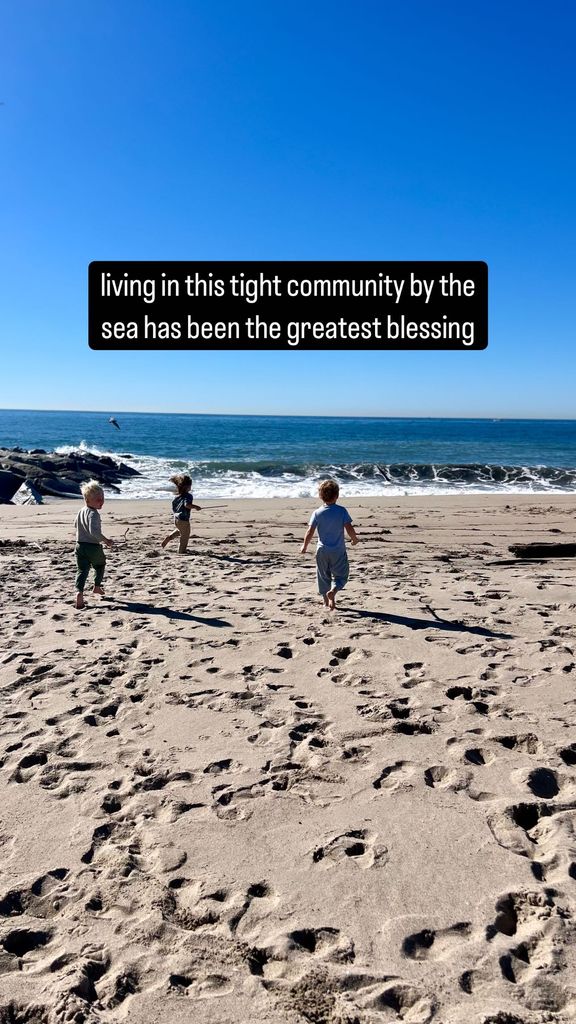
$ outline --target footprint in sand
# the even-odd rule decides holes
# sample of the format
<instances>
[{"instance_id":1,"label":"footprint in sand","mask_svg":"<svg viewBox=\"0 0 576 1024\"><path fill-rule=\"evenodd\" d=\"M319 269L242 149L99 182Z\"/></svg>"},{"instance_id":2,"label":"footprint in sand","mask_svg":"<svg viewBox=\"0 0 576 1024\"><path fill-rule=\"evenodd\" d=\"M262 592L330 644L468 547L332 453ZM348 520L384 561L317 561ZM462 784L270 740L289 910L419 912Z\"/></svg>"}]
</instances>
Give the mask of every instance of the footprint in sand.
<instances>
[{"instance_id":1,"label":"footprint in sand","mask_svg":"<svg viewBox=\"0 0 576 1024\"><path fill-rule=\"evenodd\" d=\"M573 819L576 808L576 799L555 804L543 801L519 803L488 816L488 825L497 842L504 848L533 861L532 868L533 873L538 880L544 880L548 865L556 866L560 852L568 851L568 856L572 855L570 842L573 832Z\"/></svg>"},{"instance_id":2,"label":"footprint in sand","mask_svg":"<svg viewBox=\"0 0 576 1024\"><path fill-rule=\"evenodd\" d=\"M526 784L534 796L545 799L551 799L557 796L560 792L561 785L558 773L551 769L544 767L539 767L531 769L526 779Z\"/></svg>"},{"instance_id":3,"label":"footprint in sand","mask_svg":"<svg viewBox=\"0 0 576 1024\"><path fill-rule=\"evenodd\" d=\"M411 780L415 774L417 767L410 762L401 760L390 765L386 766L372 783L373 788L389 792L396 792L400 790L406 790L411 787Z\"/></svg>"},{"instance_id":4,"label":"footprint in sand","mask_svg":"<svg viewBox=\"0 0 576 1024\"><path fill-rule=\"evenodd\" d=\"M408 958L414 960L441 959L448 954L453 955L454 947L471 937L472 929L471 923L466 921L457 923L451 926L435 930L431 928L425 928L418 932L407 935L402 944L402 954Z\"/></svg>"},{"instance_id":5,"label":"footprint in sand","mask_svg":"<svg viewBox=\"0 0 576 1024\"><path fill-rule=\"evenodd\" d=\"M179 995L187 996L195 1000L219 997L232 993L234 986L232 982L227 976L216 973L194 973L197 969L195 965L191 965L193 970L186 971L186 967L181 969L187 973L171 973L168 980L168 990Z\"/></svg>"},{"instance_id":6,"label":"footprint in sand","mask_svg":"<svg viewBox=\"0 0 576 1024\"><path fill-rule=\"evenodd\" d=\"M120 1005L128 996L133 995L140 990L140 978L138 973L134 968L122 969L116 976L111 976L105 991L100 987L102 993L101 1000L106 1009L114 1009Z\"/></svg>"},{"instance_id":7,"label":"footprint in sand","mask_svg":"<svg viewBox=\"0 0 576 1024\"><path fill-rule=\"evenodd\" d=\"M471 772L464 772L457 769L451 769L442 765L436 765L425 769L424 776L425 785L431 788L447 790L458 792L467 790L470 786L473 776Z\"/></svg>"},{"instance_id":8,"label":"footprint in sand","mask_svg":"<svg viewBox=\"0 0 576 1024\"><path fill-rule=\"evenodd\" d=\"M544 976L557 972L562 966L565 958L564 948L571 944L570 930L565 926L570 914L567 907L558 902L558 893L552 889L547 889L542 892L523 891L508 893L499 898L495 907L496 913L494 921L486 927L486 940L490 943L502 936L516 939L515 944L499 956L498 963L502 977L511 983L526 982L543 971Z\"/></svg>"},{"instance_id":9,"label":"footprint in sand","mask_svg":"<svg viewBox=\"0 0 576 1024\"><path fill-rule=\"evenodd\" d=\"M227 897L226 893L221 894L217 893L202 899L200 886L194 883L187 892L186 879L172 881L170 889L165 891L162 900L161 907L162 917L167 921L185 931L195 932L206 927L220 924L223 912L223 904ZM176 895L180 890L183 894L183 899ZM181 885L175 885L177 881L181 881Z\"/></svg>"},{"instance_id":10,"label":"footprint in sand","mask_svg":"<svg viewBox=\"0 0 576 1024\"><path fill-rule=\"evenodd\" d=\"M486 737L499 744L508 750L526 753L532 755L542 752L542 745L535 734L530 732L522 734L502 735L494 735Z\"/></svg>"},{"instance_id":11,"label":"footprint in sand","mask_svg":"<svg viewBox=\"0 0 576 1024\"><path fill-rule=\"evenodd\" d=\"M342 662L347 660L353 652L353 648L347 646L343 646L334 649L332 652L332 657L328 664L332 667L337 667Z\"/></svg>"},{"instance_id":12,"label":"footprint in sand","mask_svg":"<svg viewBox=\"0 0 576 1024\"><path fill-rule=\"evenodd\" d=\"M237 772L241 767L238 763L229 758L225 758L218 761L211 762L203 768L203 774L219 774L230 771Z\"/></svg>"},{"instance_id":13,"label":"footprint in sand","mask_svg":"<svg viewBox=\"0 0 576 1024\"><path fill-rule=\"evenodd\" d=\"M293 651L287 643L280 643L276 652L276 656L280 657L284 659L289 660L293 658Z\"/></svg>"},{"instance_id":14,"label":"footprint in sand","mask_svg":"<svg viewBox=\"0 0 576 1024\"><path fill-rule=\"evenodd\" d=\"M0 939L0 944L8 955L20 959L26 957L26 955L50 943L53 937L53 932L50 930L36 930L28 928L12 929Z\"/></svg>"},{"instance_id":15,"label":"footprint in sand","mask_svg":"<svg viewBox=\"0 0 576 1024\"><path fill-rule=\"evenodd\" d=\"M262 909L271 899L275 903L277 898L266 880L253 883L243 890L229 890L225 888L209 888L204 884L186 878L176 877L169 882L169 887L164 893L162 900L162 914L164 918L185 931L197 931L207 927L213 930L215 925L224 934L236 935L240 925L246 917L251 928L259 914L267 915L267 911Z\"/></svg>"},{"instance_id":16,"label":"footprint in sand","mask_svg":"<svg viewBox=\"0 0 576 1024\"><path fill-rule=\"evenodd\" d=\"M21 784L30 781L37 773L37 769L47 764L49 753L45 750L41 749L30 753L21 758L16 769L9 780Z\"/></svg>"},{"instance_id":17,"label":"footprint in sand","mask_svg":"<svg viewBox=\"0 0 576 1024\"><path fill-rule=\"evenodd\" d=\"M340 756L341 760L347 761L351 763L362 763L367 761L372 749L370 746L358 746L350 744L344 747Z\"/></svg>"},{"instance_id":18,"label":"footprint in sand","mask_svg":"<svg viewBox=\"0 0 576 1024\"><path fill-rule=\"evenodd\" d=\"M329 840L326 844L316 847L312 853L312 859L315 864L322 862L327 866L352 862L361 868L380 867L386 865L388 858L388 851L386 846L378 842L377 834L365 829L356 829L336 836Z\"/></svg>"},{"instance_id":19,"label":"footprint in sand","mask_svg":"<svg viewBox=\"0 0 576 1024\"><path fill-rule=\"evenodd\" d=\"M266 943L252 949L249 964L250 971L253 975L273 978L281 975L283 965L295 962L307 961L312 957L316 960L340 964L351 963L355 958L354 942L334 927L303 927L277 936Z\"/></svg>"},{"instance_id":20,"label":"footprint in sand","mask_svg":"<svg viewBox=\"0 0 576 1024\"><path fill-rule=\"evenodd\" d=\"M572 767L572 766L576 765L576 743L572 743L559 751L559 755L565 764Z\"/></svg>"},{"instance_id":21,"label":"footprint in sand","mask_svg":"<svg viewBox=\"0 0 576 1024\"><path fill-rule=\"evenodd\" d=\"M290 751L292 752L301 745L309 747L321 748L326 745L323 735L327 727L327 723L317 720L313 721L307 720L302 720L289 730L288 737L290 741Z\"/></svg>"},{"instance_id":22,"label":"footprint in sand","mask_svg":"<svg viewBox=\"0 0 576 1024\"><path fill-rule=\"evenodd\" d=\"M59 960L64 968L54 1001L55 1020L75 1020L86 1019L86 1006L99 1000L96 985L106 974L110 966L110 956L105 948L85 946L79 960L68 961L64 964Z\"/></svg>"},{"instance_id":23,"label":"footprint in sand","mask_svg":"<svg viewBox=\"0 0 576 1024\"><path fill-rule=\"evenodd\" d=\"M386 701L374 699L367 703L361 704L356 706L356 712L360 717L369 721L378 722L387 722L391 720L391 711Z\"/></svg>"},{"instance_id":24,"label":"footprint in sand","mask_svg":"<svg viewBox=\"0 0 576 1024\"><path fill-rule=\"evenodd\" d=\"M39 918L50 918L56 915L63 907L67 901L68 885L65 881L70 871L65 868L56 868L39 877L28 887L10 890L0 898L0 916L12 918L23 915Z\"/></svg>"},{"instance_id":25,"label":"footprint in sand","mask_svg":"<svg viewBox=\"0 0 576 1024\"><path fill-rule=\"evenodd\" d=\"M81 856L81 861L86 864L90 864L93 862L95 855L99 849L113 835L118 823L110 822L97 827L93 832L91 845L87 851Z\"/></svg>"},{"instance_id":26,"label":"footprint in sand","mask_svg":"<svg viewBox=\"0 0 576 1024\"><path fill-rule=\"evenodd\" d=\"M376 980L371 984L369 978L356 980L353 976L341 981L338 987L352 992L355 1004L361 1009L375 1012L383 1023L402 1021L412 1024L428 1024L436 1016L436 1000L413 985L400 981L384 979L389 983L384 985Z\"/></svg>"},{"instance_id":27,"label":"footprint in sand","mask_svg":"<svg viewBox=\"0 0 576 1024\"><path fill-rule=\"evenodd\" d=\"M467 702L472 700L473 692L473 688L469 686L456 685L451 687L446 690L446 697L451 700L455 700L461 698Z\"/></svg>"},{"instance_id":28,"label":"footprint in sand","mask_svg":"<svg viewBox=\"0 0 576 1024\"><path fill-rule=\"evenodd\" d=\"M402 683L403 688L412 688L418 685L426 679L426 675L423 662L411 662L403 664L404 673L406 678Z\"/></svg>"},{"instance_id":29,"label":"footprint in sand","mask_svg":"<svg viewBox=\"0 0 576 1024\"><path fill-rule=\"evenodd\" d=\"M393 732L408 736L430 735L436 731L438 727L437 723L432 720L422 720L418 721L396 721L392 727Z\"/></svg>"},{"instance_id":30,"label":"footprint in sand","mask_svg":"<svg viewBox=\"0 0 576 1024\"><path fill-rule=\"evenodd\" d=\"M446 696L451 700L456 700L461 697L468 705L472 709L481 715L488 716L492 713L498 713L498 708L488 702L487 698L496 696L499 692L499 687L489 687L481 688L466 686L452 686L446 692Z\"/></svg>"},{"instance_id":31,"label":"footprint in sand","mask_svg":"<svg viewBox=\"0 0 576 1024\"><path fill-rule=\"evenodd\" d=\"M350 672L333 673L330 677L331 682L340 687L352 688L357 689L360 694L371 697L375 696L376 692L372 687L373 680L371 676L358 674ZM329 669L322 669L317 675L329 674Z\"/></svg>"},{"instance_id":32,"label":"footprint in sand","mask_svg":"<svg viewBox=\"0 0 576 1024\"><path fill-rule=\"evenodd\" d=\"M466 749L463 755L463 758L466 762L475 766L482 766L491 764L495 759L495 754L489 747L471 747Z\"/></svg>"}]
</instances>

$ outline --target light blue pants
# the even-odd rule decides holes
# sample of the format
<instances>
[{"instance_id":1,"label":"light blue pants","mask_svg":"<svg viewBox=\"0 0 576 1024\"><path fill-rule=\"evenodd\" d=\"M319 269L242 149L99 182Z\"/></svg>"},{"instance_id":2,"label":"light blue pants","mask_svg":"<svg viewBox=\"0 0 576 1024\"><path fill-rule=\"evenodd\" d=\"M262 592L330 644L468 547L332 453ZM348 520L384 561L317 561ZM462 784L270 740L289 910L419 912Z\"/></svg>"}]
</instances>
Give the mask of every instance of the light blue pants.
<instances>
[{"instance_id":1,"label":"light blue pants","mask_svg":"<svg viewBox=\"0 0 576 1024\"><path fill-rule=\"evenodd\" d=\"M334 586L338 590L343 589L348 581L349 569L348 556L345 548L333 551L322 546L317 548L316 555L318 589L320 594L324 595Z\"/></svg>"}]
</instances>

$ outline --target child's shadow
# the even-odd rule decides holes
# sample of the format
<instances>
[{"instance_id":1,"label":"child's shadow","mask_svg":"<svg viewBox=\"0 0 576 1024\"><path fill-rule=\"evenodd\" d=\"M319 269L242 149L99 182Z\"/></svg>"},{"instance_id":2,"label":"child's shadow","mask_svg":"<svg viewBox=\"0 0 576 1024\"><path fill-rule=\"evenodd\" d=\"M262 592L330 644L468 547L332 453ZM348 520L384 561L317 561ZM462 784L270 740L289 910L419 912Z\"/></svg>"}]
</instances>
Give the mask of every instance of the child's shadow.
<instances>
[{"instance_id":1,"label":"child's shadow","mask_svg":"<svg viewBox=\"0 0 576 1024\"><path fill-rule=\"evenodd\" d=\"M461 621L453 621L437 618L429 620L361 609L348 605L341 608L347 612L350 612L364 618L405 626L414 630L434 628L450 632L465 632L475 635L496 639L513 639L512 634L498 632L478 626L469 626Z\"/></svg>"},{"instance_id":2,"label":"child's shadow","mask_svg":"<svg viewBox=\"0 0 576 1024\"><path fill-rule=\"evenodd\" d=\"M153 615L161 615L169 619L194 622L215 627L223 627L231 625L228 621L214 617L208 618L174 610L168 607L158 606L143 602L137 602L121 601L114 599L108 599L107 603L116 609L138 614Z\"/></svg>"}]
</instances>

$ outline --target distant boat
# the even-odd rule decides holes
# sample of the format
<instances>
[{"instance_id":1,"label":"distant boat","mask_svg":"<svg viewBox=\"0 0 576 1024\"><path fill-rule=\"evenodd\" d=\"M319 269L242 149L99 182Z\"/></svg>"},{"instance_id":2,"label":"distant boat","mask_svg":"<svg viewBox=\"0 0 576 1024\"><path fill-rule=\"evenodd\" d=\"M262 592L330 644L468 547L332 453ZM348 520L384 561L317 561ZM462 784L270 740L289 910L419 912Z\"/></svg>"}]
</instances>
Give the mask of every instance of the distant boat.
<instances>
[{"instance_id":1,"label":"distant boat","mask_svg":"<svg viewBox=\"0 0 576 1024\"><path fill-rule=\"evenodd\" d=\"M119 424L116 419L117 418L111 417L109 419L109 423L119 430L121 429Z\"/></svg>"}]
</instances>

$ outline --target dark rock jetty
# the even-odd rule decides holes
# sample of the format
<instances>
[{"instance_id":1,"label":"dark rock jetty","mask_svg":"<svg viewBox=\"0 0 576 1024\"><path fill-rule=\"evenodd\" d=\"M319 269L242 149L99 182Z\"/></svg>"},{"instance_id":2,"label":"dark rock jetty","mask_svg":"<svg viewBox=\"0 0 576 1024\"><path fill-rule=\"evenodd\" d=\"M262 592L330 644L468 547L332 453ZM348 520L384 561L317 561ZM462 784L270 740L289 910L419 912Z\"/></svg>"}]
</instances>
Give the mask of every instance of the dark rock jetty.
<instances>
[{"instance_id":1,"label":"dark rock jetty","mask_svg":"<svg viewBox=\"0 0 576 1024\"><path fill-rule=\"evenodd\" d=\"M108 456L102 456L82 451L74 451L68 454L49 453L41 449L26 450L19 448L0 448L0 503L9 503L22 484L29 483L42 495L71 498L81 496L80 485L87 480L96 479L106 488L117 491L122 480L139 474L137 470L123 462L117 461Z\"/></svg>"}]
</instances>

